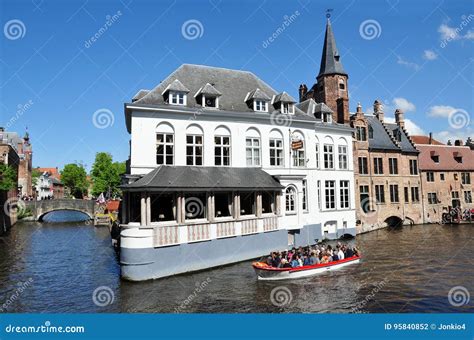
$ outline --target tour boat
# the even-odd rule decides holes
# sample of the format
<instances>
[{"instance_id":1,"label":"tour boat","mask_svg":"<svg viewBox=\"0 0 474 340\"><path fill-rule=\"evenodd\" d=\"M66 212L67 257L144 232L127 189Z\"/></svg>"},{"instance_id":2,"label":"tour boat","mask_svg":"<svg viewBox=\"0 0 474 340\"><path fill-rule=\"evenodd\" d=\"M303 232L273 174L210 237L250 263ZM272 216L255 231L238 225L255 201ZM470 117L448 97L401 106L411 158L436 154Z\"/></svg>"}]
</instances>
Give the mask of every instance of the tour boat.
<instances>
[{"instance_id":1,"label":"tour boat","mask_svg":"<svg viewBox=\"0 0 474 340\"><path fill-rule=\"evenodd\" d=\"M348 265L358 263L360 260L360 256L354 256L346 259L335 261L325 264L308 265L306 266L291 268L276 268L270 266L264 262L254 262L252 265L257 275L258 280L281 280L307 277L322 273L331 270L339 269Z\"/></svg>"}]
</instances>

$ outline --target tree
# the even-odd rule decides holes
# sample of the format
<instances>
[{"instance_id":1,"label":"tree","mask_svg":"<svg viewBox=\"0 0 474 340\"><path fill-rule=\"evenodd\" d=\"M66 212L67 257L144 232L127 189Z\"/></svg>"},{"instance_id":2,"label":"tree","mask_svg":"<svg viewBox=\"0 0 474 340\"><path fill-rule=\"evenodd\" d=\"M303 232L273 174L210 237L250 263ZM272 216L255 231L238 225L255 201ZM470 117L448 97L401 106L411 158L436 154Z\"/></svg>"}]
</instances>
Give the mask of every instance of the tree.
<instances>
[{"instance_id":1,"label":"tree","mask_svg":"<svg viewBox=\"0 0 474 340\"><path fill-rule=\"evenodd\" d=\"M17 187L17 174L15 170L15 169L8 165L4 164L0 164L0 191L8 191Z\"/></svg>"},{"instance_id":2,"label":"tree","mask_svg":"<svg viewBox=\"0 0 474 340\"><path fill-rule=\"evenodd\" d=\"M126 172L125 162L113 162L113 157L108 153L104 152L100 152L96 154L94 163L92 167L91 176L93 184L92 191L92 195L97 196L101 193L106 193L110 192L111 196L116 196L121 195L121 191L119 187L121 183L121 175Z\"/></svg>"},{"instance_id":3,"label":"tree","mask_svg":"<svg viewBox=\"0 0 474 340\"><path fill-rule=\"evenodd\" d=\"M40 171L37 169L33 169L32 172L32 186L35 187L38 183L39 178L41 175L41 171Z\"/></svg>"},{"instance_id":4,"label":"tree","mask_svg":"<svg viewBox=\"0 0 474 340\"><path fill-rule=\"evenodd\" d=\"M61 181L63 182L64 186L68 188L72 196L76 198L82 198L87 192L88 187L87 176L86 170L82 164L70 163L72 164L66 164L61 172Z\"/></svg>"}]
</instances>

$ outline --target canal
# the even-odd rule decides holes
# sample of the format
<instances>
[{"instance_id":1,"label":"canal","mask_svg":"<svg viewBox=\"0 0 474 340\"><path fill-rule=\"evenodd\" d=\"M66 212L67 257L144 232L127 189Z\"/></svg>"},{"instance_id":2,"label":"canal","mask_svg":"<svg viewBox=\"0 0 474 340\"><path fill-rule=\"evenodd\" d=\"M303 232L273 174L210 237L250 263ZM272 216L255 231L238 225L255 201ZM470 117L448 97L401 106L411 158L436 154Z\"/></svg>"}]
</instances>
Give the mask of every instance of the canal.
<instances>
[{"instance_id":1,"label":"canal","mask_svg":"<svg viewBox=\"0 0 474 340\"><path fill-rule=\"evenodd\" d=\"M345 313L350 312L474 312L474 303L468 294L474 294L474 269L472 251L474 225L445 226L433 225L422 225L393 230L385 229L358 236L355 241L363 252L363 261L359 264L311 278L288 282L257 282L249 261L220 268L153 281L134 283L120 280L120 269L116 252L112 249L109 231L104 227L96 227L76 216L64 212L52 214L44 223L17 223L7 235L0 237L0 312L144 312L148 313L199 312L271 312ZM78 218L77 222L60 222L71 217ZM162 258L164 267L168 259Z\"/></svg>"}]
</instances>

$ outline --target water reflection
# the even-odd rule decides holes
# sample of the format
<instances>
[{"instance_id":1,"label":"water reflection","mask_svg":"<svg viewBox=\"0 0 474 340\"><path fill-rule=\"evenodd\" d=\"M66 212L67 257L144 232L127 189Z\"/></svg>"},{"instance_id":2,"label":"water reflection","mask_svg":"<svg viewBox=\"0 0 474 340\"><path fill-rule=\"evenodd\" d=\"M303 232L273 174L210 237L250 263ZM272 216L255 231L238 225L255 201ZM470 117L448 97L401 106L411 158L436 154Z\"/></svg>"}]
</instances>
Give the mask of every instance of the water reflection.
<instances>
[{"instance_id":1,"label":"water reflection","mask_svg":"<svg viewBox=\"0 0 474 340\"><path fill-rule=\"evenodd\" d=\"M46 223L50 223L71 222L81 222L86 221L90 219L88 215L84 213L77 211L63 210L59 210L57 211L53 211L46 214L42 217L42 221Z\"/></svg>"},{"instance_id":2,"label":"water reflection","mask_svg":"<svg viewBox=\"0 0 474 340\"><path fill-rule=\"evenodd\" d=\"M291 281L269 282L257 282L249 261L210 270L153 281L135 283L120 280L120 271L117 257L112 247L108 228L87 225L83 222L69 223L19 223L5 236L0 238L0 307L15 291L20 283L33 279L32 284L21 293L18 299L8 306L7 312L180 312L190 313L195 312L217 313L222 312L261 312L276 313L283 312L336 313L359 312L474 312L474 307L472 299L465 305L457 308L448 303L448 292L454 286L464 286L473 294L474 270L469 250L474 236L474 225L447 226L431 225L408 227L398 230L382 230L358 236L356 240L363 254L363 260L358 264L310 278ZM95 289L102 286L109 287L114 293L114 303L102 307L94 303L92 296ZM275 306L271 300L271 292L278 287L284 287L291 292L291 302L282 306Z\"/></svg>"}]
</instances>

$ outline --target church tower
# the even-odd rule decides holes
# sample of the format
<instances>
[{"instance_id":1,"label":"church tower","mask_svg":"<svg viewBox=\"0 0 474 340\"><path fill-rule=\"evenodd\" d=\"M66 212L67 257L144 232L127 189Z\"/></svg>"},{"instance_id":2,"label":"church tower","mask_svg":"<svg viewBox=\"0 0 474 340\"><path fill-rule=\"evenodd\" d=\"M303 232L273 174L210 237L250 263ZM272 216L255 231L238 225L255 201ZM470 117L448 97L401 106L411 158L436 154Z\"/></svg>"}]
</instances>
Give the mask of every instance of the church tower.
<instances>
[{"instance_id":1,"label":"church tower","mask_svg":"<svg viewBox=\"0 0 474 340\"><path fill-rule=\"evenodd\" d=\"M333 121L342 124L349 124L350 120L349 107L348 82L348 75L345 71L341 62L339 52L338 52L330 20L328 17L326 26L326 30L321 60L320 71L316 78L317 81L309 91L306 91L306 85L302 84L299 89L300 97L300 101L312 98L319 103L325 103L333 112Z\"/></svg>"}]
</instances>

